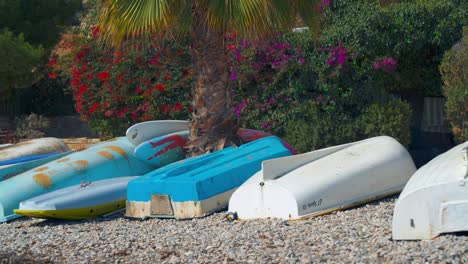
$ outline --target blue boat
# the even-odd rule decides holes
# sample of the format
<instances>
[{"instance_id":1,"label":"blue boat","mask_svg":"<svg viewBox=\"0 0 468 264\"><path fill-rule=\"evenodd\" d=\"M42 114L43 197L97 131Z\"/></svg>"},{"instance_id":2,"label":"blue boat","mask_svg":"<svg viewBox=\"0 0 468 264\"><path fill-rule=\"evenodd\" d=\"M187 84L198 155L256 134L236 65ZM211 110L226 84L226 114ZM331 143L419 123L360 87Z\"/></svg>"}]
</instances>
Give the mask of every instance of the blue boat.
<instances>
[{"instance_id":1,"label":"blue boat","mask_svg":"<svg viewBox=\"0 0 468 264\"><path fill-rule=\"evenodd\" d=\"M43 154L26 156L18 158L2 161L0 161L0 167L10 165L27 162L31 161L45 158L57 155L58 153L50 153L48 154Z\"/></svg>"},{"instance_id":2,"label":"blue boat","mask_svg":"<svg viewBox=\"0 0 468 264\"><path fill-rule=\"evenodd\" d=\"M72 151L71 151L63 153L59 153L55 155L46 157L25 162L18 163L9 165L7 165L0 167L0 182L2 181L13 177L24 172L40 166L49 162L59 159L72 153L74 152Z\"/></svg>"},{"instance_id":3,"label":"blue boat","mask_svg":"<svg viewBox=\"0 0 468 264\"><path fill-rule=\"evenodd\" d=\"M291 153L278 137L266 137L238 147L232 147L216 152L180 161L153 171L129 183L127 191L127 203L126 216L138 218L155 217L186 219L205 216L209 214L226 208L231 194L243 183L259 170L263 161L275 158L290 156Z\"/></svg>"},{"instance_id":4,"label":"blue boat","mask_svg":"<svg viewBox=\"0 0 468 264\"><path fill-rule=\"evenodd\" d=\"M95 181L132 175L142 175L155 169L155 168L136 159L133 155L135 146L124 137L93 145L87 149L73 153L65 157L58 159L22 173L16 176L0 182L0 222L4 222L18 217L12 210L19 208L20 202L52 191L83 183L87 183Z\"/></svg>"},{"instance_id":5,"label":"blue boat","mask_svg":"<svg viewBox=\"0 0 468 264\"><path fill-rule=\"evenodd\" d=\"M181 132L177 132L162 136L156 138L142 143L135 148L134 155L135 157L148 164L155 167L162 167L170 163L180 160L185 159L186 155L183 149L188 139L189 135L189 131L183 131ZM155 151L156 148L159 151Z\"/></svg>"}]
</instances>

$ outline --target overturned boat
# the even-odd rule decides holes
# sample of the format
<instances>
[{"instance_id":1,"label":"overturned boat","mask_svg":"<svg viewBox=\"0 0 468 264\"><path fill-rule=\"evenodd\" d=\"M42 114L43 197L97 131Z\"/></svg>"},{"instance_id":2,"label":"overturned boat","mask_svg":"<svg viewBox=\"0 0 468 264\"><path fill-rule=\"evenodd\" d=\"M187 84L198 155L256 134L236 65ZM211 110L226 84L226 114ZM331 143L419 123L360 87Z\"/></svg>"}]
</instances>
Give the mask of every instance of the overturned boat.
<instances>
[{"instance_id":1,"label":"overturned boat","mask_svg":"<svg viewBox=\"0 0 468 264\"><path fill-rule=\"evenodd\" d=\"M17 159L20 158L30 156L46 154L67 152L70 151L69 147L61 139L53 138L41 138L22 142L5 148L0 149L0 162Z\"/></svg>"},{"instance_id":2,"label":"overturned boat","mask_svg":"<svg viewBox=\"0 0 468 264\"><path fill-rule=\"evenodd\" d=\"M392 230L393 239L398 240L409 240L432 239L443 233L462 231L468 231L468 141L440 155L418 170L411 178L405 187L396 204L393 217Z\"/></svg>"},{"instance_id":3,"label":"overturned boat","mask_svg":"<svg viewBox=\"0 0 468 264\"><path fill-rule=\"evenodd\" d=\"M183 131L189 130L189 125L188 121L182 120L156 120L154 121L149 121L135 124L126 130L126 136L129 142L135 146L137 146L149 140L168 134Z\"/></svg>"},{"instance_id":4,"label":"overturned boat","mask_svg":"<svg viewBox=\"0 0 468 264\"><path fill-rule=\"evenodd\" d=\"M240 219L274 218L289 219L299 219L311 217L354 206L373 200L400 192L416 169L411 157L405 148L393 138L382 136L361 141L327 148L298 155L265 161L262 165L262 169L240 187L232 196L229 203L229 211L231 215L235 215Z\"/></svg>"},{"instance_id":5,"label":"overturned boat","mask_svg":"<svg viewBox=\"0 0 468 264\"><path fill-rule=\"evenodd\" d=\"M52 161L57 160L74 152L72 151L66 152L53 155L47 154L41 158L31 160L12 164L0 166L0 182L7 179L11 178L19 174Z\"/></svg>"},{"instance_id":6,"label":"overturned boat","mask_svg":"<svg viewBox=\"0 0 468 264\"><path fill-rule=\"evenodd\" d=\"M19 207L19 203L28 199L56 190L79 184L112 178L123 177L130 175L142 175L157 168L141 161L134 157L133 153L135 146L128 141L125 137L121 137L93 145L86 149L47 163L35 168L0 182L0 222L6 221L20 217L12 212ZM158 153L161 149L157 146L153 151Z\"/></svg>"},{"instance_id":7,"label":"overturned boat","mask_svg":"<svg viewBox=\"0 0 468 264\"><path fill-rule=\"evenodd\" d=\"M136 177L123 177L97 181L86 184L77 185L61 189L38 196L20 203L19 208L13 211L19 215L40 218L50 218L70 220L79 220L101 216L112 212L118 210L125 208L126 195L128 182L136 178Z\"/></svg>"},{"instance_id":8,"label":"overturned boat","mask_svg":"<svg viewBox=\"0 0 468 264\"><path fill-rule=\"evenodd\" d=\"M149 173L129 183L128 187L126 216L135 218L158 217L167 217L181 219L186 219L205 216L209 214L226 208L230 197L234 190L261 168L261 161L291 155L291 153L277 137L268 137L237 147L230 147L213 153L187 159L174 163Z\"/></svg>"},{"instance_id":9,"label":"overturned boat","mask_svg":"<svg viewBox=\"0 0 468 264\"><path fill-rule=\"evenodd\" d=\"M174 162L180 160L185 159L186 155L184 149L184 147L187 142L189 135L189 131L187 130L166 135L158 137L154 139L142 143L135 148L134 153L135 157L140 160L150 165L158 168ZM156 148L159 151L155 151Z\"/></svg>"}]
</instances>

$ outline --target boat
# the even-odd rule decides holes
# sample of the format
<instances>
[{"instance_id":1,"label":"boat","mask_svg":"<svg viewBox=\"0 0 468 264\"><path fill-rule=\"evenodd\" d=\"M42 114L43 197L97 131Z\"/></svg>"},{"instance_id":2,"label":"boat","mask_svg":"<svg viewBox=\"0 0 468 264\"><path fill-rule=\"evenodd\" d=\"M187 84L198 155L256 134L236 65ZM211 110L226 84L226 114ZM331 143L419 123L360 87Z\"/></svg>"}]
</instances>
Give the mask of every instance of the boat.
<instances>
[{"instance_id":1,"label":"boat","mask_svg":"<svg viewBox=\"0 0 468 264\"><path fill-rule=\"evenodd\" d=\"M84 184L76 185L51 192L24 201L19 204L19 208L13 212L19 215L40 218L51 218L69 220L80 220L97 217L125 208L126 195L128 182L138 177L138 175L133 177L123 177L103 180L92 182L88 184Z\"/></svg>"},{"instance_id":2,"label":"boat","mask_svg":"<svg viewBox=\"0 0 468 264\"><path fill-rule=\"evenodd\" d=\"M262 131L250 129L240 128L238 131L237 135L245 142L250 142L266 137L273 136L272 134ZM288 142L283 139L280 139L285 147L286 147L290 150L292 154L296 154L295 150L293 148Z\"/></svg>"},{"instance_id":3,"label":"boat","mask_svg":"<svg viewBox=\"0 0 468 264\"><path fill-rule=\"evenodd\" d=\"M262 169L235 191L229 202L229 218L247 219L270 218L278 218L288 220L295 220L304 219L351 207L400 192L416 169L412 159L407 150L393 138L384 136L313 151L308 153L264 161L262 165Z\"/></svg>"},{"instance_id":4,"label":"boat","mask_svg":"<svg viewBox=\"0 0 468 264\"><path fill-rule=\"evenodd\" d=\"M147 141L167 134L188 130L189 126L188 121L182 120L156 120L154 121L149 121L135 124L129 128L126 132L126 136L129 142L135 146L137 146Z\"/></svg>"},{"instance_id":5,"label":"boat","mask_svg":"<svg viewBox=\"0 0 468 264\"><path fill-rule=\"evenodd\" d=\"M22 157L8 160L2 161L0 161L0 169L5 166L11 165L28 162L31 161L45 158L57 155L60 153L51 153L47 154L31 155Z\"/></svg>"},{"instance_id":6,"label":"boat","mask_svg":"<svg viewBox=\"0 0 468 264\"><path fill-rule=\"evenodd\" d=\"M50 156L46 155L45 157L38 159L36 159L29 161L18 163L8 165L0 166L0 182L15 176L21 173L42 165L44 164L63 157L68 155L74 151L70 151L70 152L61 153Z\"/></svg>"},{"instance_id":7,"label":"boat","mask_svg":"<svg viewBox=\"0 0 468 264\"><path fill-rule=\"evenodd\" d=\"M463 231L468 231L468 141L438 156L422 167L412 176L397 200L394 211L392 225L392 236L394 240L427 240L432 239L444 233Z\"/></svg>"},{"instance_id":8,"label":"boat","mask_svg":"<svg viewBox=\"0 0 468 264\"><path fill-rule=\"evenodd\" d=\"M134 155L139 159L153 166L161 167L178 160L184 159L186 154L185 155L184 147L187 142L189 135L189 131L187 130L166 135L150 140L139 145L135 148ZM251 142L266 137L272 136L271 134L257 130L245 129L238 129L238 135L243 142ZM283 145L289 149L292 154L296 154L294 150L285 140L281 139ZM155 152L155 147L160 147L159 151Z\"/></svg>"},{"instance_id":9,"label":"boat","mask_svg":"<svg viewBox=\"0 0 468 264\"><path fill-rule=\"evenodd\" d=\"M154 167L142 162L134 157L133 153L135 146L128 141L125 137L122 137L99 143L81 151L74 152L65 157L52 161L3 181L0 184L0 222L3 222L20 217L12 212L19 207L19 203L28 199L53 191L86 182L92 182L111 178L124 177L130 175L142 175L155 169Z\"/></svg>"},{"instance_id":10,"label":"boat","mask_svg":"<svg viewBox=\"0 0 468 264\"><path fill-rule=\"evenodd\" d=\"M287 156L292 154L277 137L267 137L243 145L239 147L231 147L212 153L186 159L166 166L151 172L129 183L127 195L126 216L134 218L160 217L165 218L187 219L204 216L226 208L230 197L234 190L260 169L262 161L269 159Z\"/></svg>"},{"instance_id":11,"label":"boat","mask_svg":"<svg viewBox=\"0 0 468 264\"><path fill-rule=\"evenodd\" d=\"M13 146L13 144L9 143L5 144L0 144L0 150L8 147Z\"/></svg>"},{"instance_id":12,"label":"boat","mask_svg":"<svg viewBox=\"0 0 468 264\"><path fill-rule=\"evenodd\" d=\"M157 167L161 167L179 160L185 159L186 155L184 151L184 147L188 139L189 135L189 131L187 130L158 137L152 140L142 143L135 148L134 152L134 156L144 162L152 166Z\"/></svg>"},{"instance_id":13,"label":"boat","mask_svg":"<svg viewBox=\"0 0 468 264\"><path fill-rule=\"evenodd\" d=\"M66 144L61 139L53 138L41 138L22 142L6 148L0 150L0 162L33 155L68 152L70 150Z\"/></svg>"}]
</instances>

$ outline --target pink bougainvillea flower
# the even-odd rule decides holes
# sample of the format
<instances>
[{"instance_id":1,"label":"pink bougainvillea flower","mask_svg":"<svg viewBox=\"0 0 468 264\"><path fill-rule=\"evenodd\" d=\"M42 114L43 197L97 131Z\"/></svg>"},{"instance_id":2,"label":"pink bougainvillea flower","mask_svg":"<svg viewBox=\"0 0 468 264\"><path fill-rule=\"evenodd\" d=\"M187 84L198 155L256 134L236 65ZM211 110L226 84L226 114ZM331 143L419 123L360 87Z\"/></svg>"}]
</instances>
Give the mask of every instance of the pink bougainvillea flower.
<instances>
[{"instance_id":1,"label":"pink bougainvillea flower","mask_svg":"<svg viewBox=\"0 0 468 264\"><path fill-rule=\"evenodd\" d=\"M228 51L230 51L236 48L236 44L234 42L232 45L231 43L228 47Z\"/></svg>"}]
</instances>

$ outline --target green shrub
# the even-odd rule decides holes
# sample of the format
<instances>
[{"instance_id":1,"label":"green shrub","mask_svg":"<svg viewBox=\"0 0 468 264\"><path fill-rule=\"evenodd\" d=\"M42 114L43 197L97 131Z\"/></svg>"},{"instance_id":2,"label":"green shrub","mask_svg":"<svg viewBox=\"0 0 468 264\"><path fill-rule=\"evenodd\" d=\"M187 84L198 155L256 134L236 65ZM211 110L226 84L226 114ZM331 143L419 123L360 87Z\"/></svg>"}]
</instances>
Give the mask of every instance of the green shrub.
<instances>
[{"instance_id":1,"label":"green shrub","mask_svg":"<svg viewBox=\"0 0 468 264\"><path fill-rule=\"evenodd\" d=\"M15 121L16 125L16 138L25 138L30 139L39 138L43 137L45 133L42 131L47 128L48 128L50 123L48 119L40 115L37 115L33 113L32 114L18 118L17 117Z\"/></svg>"},{"instance_id":2,"label":"green shrub","mask_svg":"<svg viewBox=\"0 0 468 264\"><path fill-rule=\"evenodd\" d=\"M411 134L410 129L411 115L412 113L410 105L398 99L390 98L387 102L381 103L376 103L371 105L360 118L361 132L366 137L372 137L386 135L394 138L399 141L403 146L409 146Z\"/></svg>"},{"instance_id":3,"label":"green shrub","mask_svg":"<svg viewBox=\"0 0 468 264\"><path fill-rule=\"evenodd\" d=\"M436 0L422 0L400 1L400 3L381 6L378 0L363 1L355 0L333 0L326 12L326 19L325 26L322 32L324 43L335 44L340 40L346 46L359 54L372 60L384 56L390 56L398 60L398 68L393 76L383 75L379 77L382 86L391 92L412 91L421 92L428 96L440 96L442 84L438 67L445 51L449 49L461 36L461 28L468 23L468 2L455 0L440 1ZM392 76L400 79L397 83Z\"/></svg>"},{"instance_id":4,"label":"green shrub","mask_svg":"<svg viewBox=\"0 0 468 264\"><path fill-rule=\"evenodd\" d=\"M284 138L293 146L298 153L302 153L330 146L332 146L355 141L360 137L356 120L350 118L343 114L342 115L332 114L320 111L317 107L311 106L307 111L303 117L291 121L286 125Z\"/></svg>"},{"instance_id":5,"label":"green shrub","mask_svg":"<svg viewBox=\"0 0 468 264\"><path fill-rule=\"evenodd\" d=\"M385 135L390 136L398 140L403 145L408 146L410 142L410 131L411 109L408 103L406 103L392 97L388 97L385 101L372 104L364 110L362 114L354 117L345 112L330 112L320 111L319 107L311 105L303 108L303 115L288 123L285 128L285 139L300 153L306 152L322 148L351 142L372 137Z\"/></svg>"},{"instance_id":6,"label":"green shrub","mask_svg":"<svg viewBox=\"0 0 468 264\"><path fill-rule=\"evenodd\" d=\"M447 117L452 127L452 130L456 143L462 143L468 140L468 57L468 25L464 29L463 39L458 43L451 50L446 53L442 62L440 69L444 83L443 90L445 96L447 100L446 105L446 111Z\"/></svg>"},{"instance_id":7,"label":"green shrub","mask_svg":"<svg viewBox=\"0 0 468 264\"><path fill-rule=\"evenodd\" d=\"M41 46L35 47L25 41L22 34L16 36L11 32L6 30L0 33L0 93L3 91L10 91L15 88L20 88L30 84L36 75L32 71L32 69L39 64L40 60L44 54L44 50Z\"/></svg>"}]
</instances>

